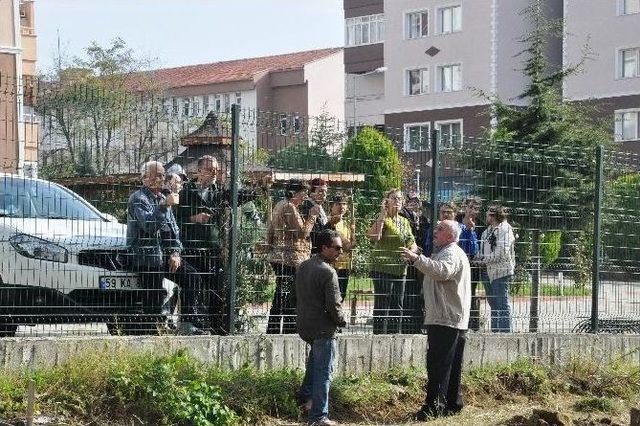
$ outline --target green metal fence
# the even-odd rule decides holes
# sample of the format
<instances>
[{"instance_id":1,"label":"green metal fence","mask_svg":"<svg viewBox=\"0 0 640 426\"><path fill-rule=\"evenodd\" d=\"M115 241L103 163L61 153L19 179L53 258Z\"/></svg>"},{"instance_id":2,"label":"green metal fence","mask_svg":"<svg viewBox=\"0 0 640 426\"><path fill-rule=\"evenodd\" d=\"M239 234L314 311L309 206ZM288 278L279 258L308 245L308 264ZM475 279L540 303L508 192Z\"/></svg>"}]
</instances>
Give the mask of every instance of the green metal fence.
<instances>
[{"instance_id":1,"label":"green metal fence","mask_svg":"<svg viewBox=\"0 0 640 426\"><path fill-rule=\"evenodd\" d=\"M420 333L423 311L421 275L403 263L397 251L381 256L380 245L368 236L389 189L399 189L414 227L389 212L388 232L398 232L404 245L416 247L427 253L433 249L429 227L442 214L451 214L468 228L461 244L469 250L473 278L472 329L479 331L640 332L640 244L639 234L640 162L636 155L602 147L588 150L464 136L460 126L390 128L352 127L326 113L314 116L298 113L260 110L246 106L185 108L155 94L135 95L76 86L32 85L29 100L33 113L21 115L11 106L17 92L16 81L1 83L0 146L3 172L0 176L0 331L4 336L42 334L177 334L193 332L183 324L197 324L200 331L218 333L295 332L295 308L292 290L296 264L308 255L313 235L302 231L312 205L321 204L332 228L338 226L351 247L338 265L348 323L344 333ZM168 172L185 173L192 192L180 192L180 203L172 207L184 249L180 258L195 267L179 276L162 269L142 271L133 267L144 256L134 249L126 234L133 221L131 195L142 186L140 168L150 160L158 160ZM504 294L489 280L470 239L473 232L480 247L491 244L485 212L493 205L504 206L513 232L514 271ZM300 231L296 241L284 237L280 213L292 181L310 182L327 182L327 194L309 194L294 208ZM215 189L203 184L208 155L217 161ZM39 180L27 177L37 167ZM20 134L25 142L19 151L17 142ZM160 233L159 242L172 240Z\"/></svg>"}]
</instances>

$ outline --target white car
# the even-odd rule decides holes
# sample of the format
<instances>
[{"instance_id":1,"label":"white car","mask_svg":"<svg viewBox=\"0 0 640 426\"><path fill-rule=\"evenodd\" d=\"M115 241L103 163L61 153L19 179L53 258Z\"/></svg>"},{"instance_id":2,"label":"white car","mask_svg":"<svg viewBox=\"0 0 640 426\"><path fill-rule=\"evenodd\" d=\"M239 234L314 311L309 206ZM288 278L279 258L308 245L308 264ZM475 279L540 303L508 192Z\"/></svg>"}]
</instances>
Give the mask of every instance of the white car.
<instances>
[{"instance_id":1,"label":"white car","mask_svg":"<svg viewBox=\"0 0 640 426\"><path fill-rule=\"evenodd\" d=\"M53 182L0 173L0 336L13 336L18 325L52 323L106 322L110 333L133 333L153 329L149 324L161 317L161 308L149 300L158 300L158 292L152 298L152 290L140 288L138 275L126 270L126 225L118 223L100 212L88 202L70 190ZM174 284L165 279L164 302L173 294Z\"/></svg>"}]
</instances>

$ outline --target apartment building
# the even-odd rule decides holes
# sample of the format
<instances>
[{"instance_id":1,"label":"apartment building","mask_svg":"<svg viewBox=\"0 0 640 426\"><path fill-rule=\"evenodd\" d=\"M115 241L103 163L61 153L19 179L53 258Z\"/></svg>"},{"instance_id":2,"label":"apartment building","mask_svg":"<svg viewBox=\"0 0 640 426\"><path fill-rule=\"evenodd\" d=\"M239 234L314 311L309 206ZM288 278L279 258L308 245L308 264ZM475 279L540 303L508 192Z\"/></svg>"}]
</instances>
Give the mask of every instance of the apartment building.
<instances>
[{"instance_id":1,"label":"apartment building","mask_svg":"<svg viewBox=\"0 0 640 426\"><path fill-rule=\"evenodd\" d=\"M640 152L640 0L564 0L564 19L565 35L563 45L564 60L566 64L579 62L584 56L584 46L588 45L593 54L589 56L581 73L564 80L564 98L571 101L590 101L597 105L599 118L605 117L611 124L615 139L626 150Z\"/></svg>"},{"instance_id":2,"label":"apartment building","mask_svg":"<svg viewBox=\"0 0 640 426\"><path fill-rule=\"evenodd\" d=\"M37 172L38 126L33 109L34 102L37 49L34 20L35 10L34 0L0 0L0 171L35 176Z\"/></svg>"},{"instance_id":3,"label":"apartment building","mask_svg":"<svg viewBox=\"0 0 640 426\"><path fill-rule=\"evenodd\" d=\"M517 40L530 25L521 13L529 4L530 0L345 0L345 52L346 122L382 126L390 133L399 132L405 152L421 152L429 149L428 134L433 129L440 130L443 138L443 148L453 147L467 137L480 136L491 124L489 101L479 93L495 94L505 101L517 102L512 99L520 93L526 82L518 69L522 68L521 59L513 57L524 48ZM555 19L563 16L562 0L545 0L546 13ZM558 64L562 61L562 40L551 41L549 53L552 62Z\"/></svg>"},{"instance_id":4,"label":"apartment building","mask_svg":"<svg viewBox=\"0 0 640 426\"><path fill-rule=\"evenodd\" d=\"M342 48L331 48L264 57L243 59L205 64L155 70L143 73L164 89L164 108L176 121L194 117L204 117L210 112L229 113L232 104L238 104L242 107L241 126L241 137L255 147L273 150L291 142L312 124L307 122L308 117L316 117L324 113L334 117L344 117L344 65ZM266 125L261 129L260 120L266 120ZM258 117L257 110L263 115Z\"/></svg>"}]
</instances>

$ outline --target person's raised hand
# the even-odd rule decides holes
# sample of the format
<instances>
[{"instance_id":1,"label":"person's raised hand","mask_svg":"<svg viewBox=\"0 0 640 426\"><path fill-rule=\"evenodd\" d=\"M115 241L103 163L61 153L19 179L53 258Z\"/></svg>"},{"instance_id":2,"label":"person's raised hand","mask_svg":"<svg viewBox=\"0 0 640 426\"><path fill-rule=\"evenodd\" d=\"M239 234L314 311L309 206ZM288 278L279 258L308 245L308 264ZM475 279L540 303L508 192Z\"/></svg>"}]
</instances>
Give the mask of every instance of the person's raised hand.
<instances>
[{"instance_id":1,"label":"person's raised hand","mask_svg":"<svg viewBox=\"0 0 640 426\"><path fill-rule=\"evenodd\" d=\"M401 247L402 254L401 252L401 254L405 261L410 262L412 262L416 260L419 256L419 255L410 249L405 247Z\"/></svg>"}]
</instances>

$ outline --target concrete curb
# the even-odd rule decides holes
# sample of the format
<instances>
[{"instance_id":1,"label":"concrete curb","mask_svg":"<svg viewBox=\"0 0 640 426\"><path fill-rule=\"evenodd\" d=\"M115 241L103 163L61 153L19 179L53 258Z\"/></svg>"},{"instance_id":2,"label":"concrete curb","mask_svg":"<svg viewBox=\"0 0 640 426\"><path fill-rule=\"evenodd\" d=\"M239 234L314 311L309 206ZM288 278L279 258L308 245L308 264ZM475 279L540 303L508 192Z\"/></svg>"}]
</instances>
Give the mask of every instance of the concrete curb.
<instances>
[{"instance_id":1,"label":"concrete curb","mask_svg":"<svg viewBox=\"0 0 640 426\"><path fill-rule=\"evenodd\" d=\"M307 346L297 335L243 335L239 336L149 337L98 337L12 338L0 339L0 368L5 371L29 370L60 365L86 352L101 353L107 356L123 351L146 352L157 354L168 354L184 348L200 361L227 369L236 369L248 364L260 370L286 367L293 368L304 368ZM591 358L604 362L623 356L630 362L640 364L640 335L538 334L501 334L469 333L465 354L465 367L470 368L500 362L511 362L521 358L532 359L545 364L560 364L575 356ZM427 338L423 335L368 335L364 336L340 335L338 339L338 357L336 373L340 375L384 371L397 366L424 368L426 360Z\"/></svg>"}]
</instances>

